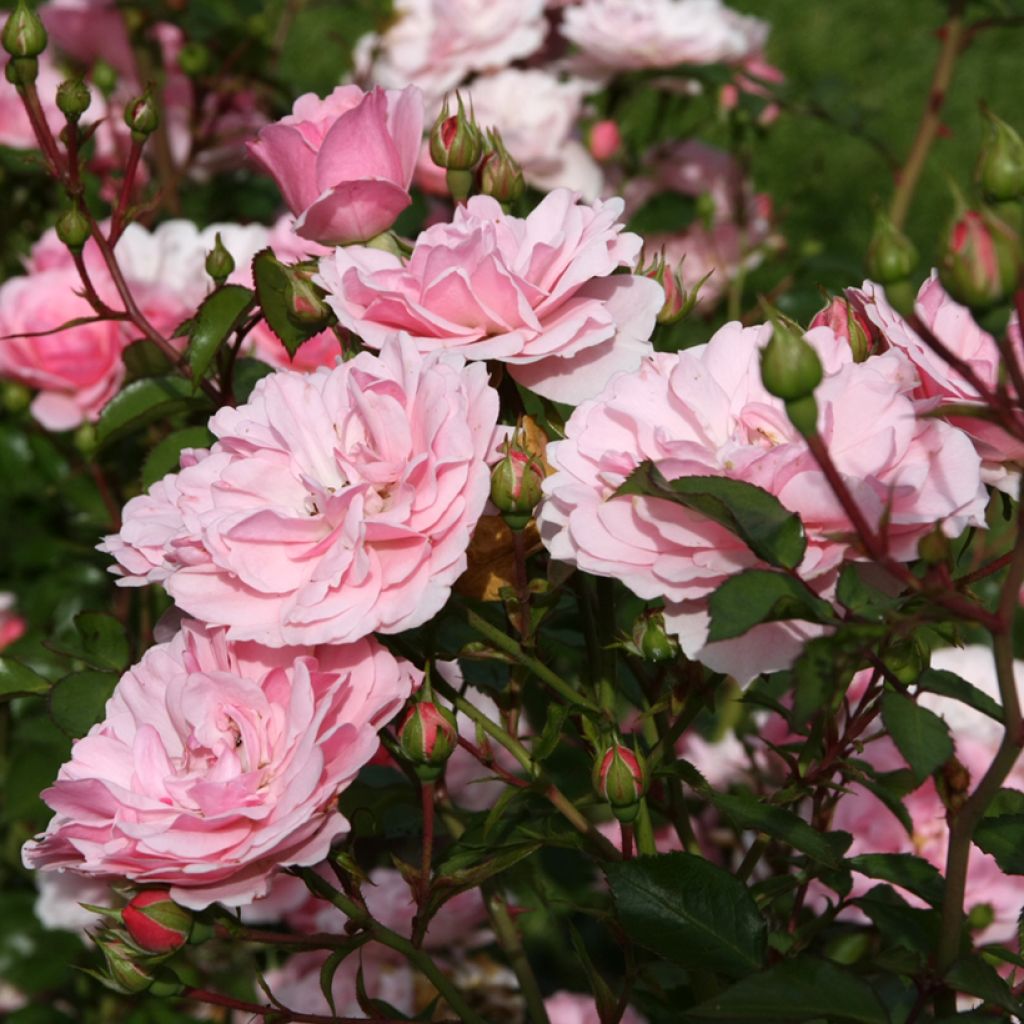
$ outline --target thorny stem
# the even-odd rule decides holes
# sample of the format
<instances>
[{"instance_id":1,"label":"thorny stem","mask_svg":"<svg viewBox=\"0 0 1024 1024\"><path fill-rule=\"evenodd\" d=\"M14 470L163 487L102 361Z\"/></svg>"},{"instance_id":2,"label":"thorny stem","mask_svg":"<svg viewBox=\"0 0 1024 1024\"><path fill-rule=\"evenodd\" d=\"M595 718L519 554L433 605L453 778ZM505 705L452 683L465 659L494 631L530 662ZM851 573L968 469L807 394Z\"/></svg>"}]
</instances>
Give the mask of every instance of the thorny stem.
<instances>
[{"instance_id":1,"label":"thorny stem","mask_svg":"<svg viewBox=\"0 0 1024 1024\"><path fill-rule=\"evenodd\" d=\"M278 1021L289 1021L298 1024L365 1024L365 1018L338 1017L333 1015L308 1014L269 1004L258 1004L241 1000L212 991L196 988L188 988L182 994L185 998L266 1018L273 1018ZM399 1019L377 1018L378 1024L399 1024Z\"/></svg>"},{"instance_id":2,"label":"thorny stem","mask_svg":"<svg viewBox=\"0 0 1024 1024\"><path fill-rule=\"evenodd\" d=\"M897 228L902 228L905 223L913 197L932 145L939 132L942 112L958 56L962 50L965 32L964 11L966 0L950 0L948 17L942 31L942 44L930 86L927 101L905 164L897 176L897 185L890 204L889 217Z\"/></svg>"}]
</instances>

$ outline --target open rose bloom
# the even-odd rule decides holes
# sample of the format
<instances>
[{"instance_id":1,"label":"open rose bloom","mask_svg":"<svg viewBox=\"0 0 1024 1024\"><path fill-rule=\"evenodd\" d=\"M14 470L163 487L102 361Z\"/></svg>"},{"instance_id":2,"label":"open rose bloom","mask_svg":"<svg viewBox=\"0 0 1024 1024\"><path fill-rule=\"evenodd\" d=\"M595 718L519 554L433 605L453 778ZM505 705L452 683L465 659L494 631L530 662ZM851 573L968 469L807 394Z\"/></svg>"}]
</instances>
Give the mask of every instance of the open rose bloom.
<instances>
[{"instance_id":1,"label":"open rose bloom","mask_svg":"<svg viewBox=\"0 0 1024 1024\"><path fill-rule=\"evenodd\" d=\"M378 357L365 352L348 362L307 375L286 370L262 379L245 406L221 409L209 423L218 440L209 451L185 451L180 472L168 476L126 506L121 532L107 538L102 548L115 556L125 585L161 581L180 607L210 623L228 626L230 639L254 639L269 645L350 642L375 631L395 633L423 623L445 604L451 585L466 567L466 549L489 492L489 473L485 459L491 450L499 403L482 366L466 367L460 357L442 352L420 357L407 341L392 339Z\"/></svg>"},{"instance_id":2,"label":"open rose bloom","mask_svg":"<svg viewBox=\"0 0 1024 1024\"><path fill-rule=\"evenodd\" d=\"M379 731L419 682L417 672L368 639L344 647L268 649L253 643L232 644L223 631L186 620L172 641L155 646L120 680L102 721L74 746L71 759L42 797L56 813L45 835L24 849L27 866L169 885L173 900L196 909L217 901L240 906L267 892L272 875L283 865L312 865L324 859L334 838L347 829L335 798L377 751Z\"/></svg>"},{"instance_id":3,"label":"open rose bloom","mask_svg":"<svg viewBox=\"0 0 1024 1024\"><path fill-rule=\"evenodd\" d=\"M759 353L770 337L771 326L744 328L735 323L724 326L706 345L645 360L638 371L616 377L599 397L578 407L566 425L567 439L549 445L546 456L557 472L544 482L546 500L540 512L541 535L552 556L592 573L619 578L642 598L666 598L665 621L689 656L741 680L791 665L812 627L800 622L763 623L737 639L707 644L709 595L725 580L746 568L765 567L738 537L710 519L664 499L614 494L634 468L649 459L668 480L684 476L721 475L762 487L802 519L809 543L798 572L823 596L830 596L842 560L857 556L851 524L779 401L766 392L760 380ZM953 537L969 524L981 525L987 496L980 478L980 461L967 435L943 422L917 419L909 393L916 381L912 366L896 352L855 364L848 346L825 327L807 334L827 372L816 393L820 434L864 514L875 526L887 516L890 551L896 559L914 559L919 541L939 523Z\"/></svg>"}]
</instances>

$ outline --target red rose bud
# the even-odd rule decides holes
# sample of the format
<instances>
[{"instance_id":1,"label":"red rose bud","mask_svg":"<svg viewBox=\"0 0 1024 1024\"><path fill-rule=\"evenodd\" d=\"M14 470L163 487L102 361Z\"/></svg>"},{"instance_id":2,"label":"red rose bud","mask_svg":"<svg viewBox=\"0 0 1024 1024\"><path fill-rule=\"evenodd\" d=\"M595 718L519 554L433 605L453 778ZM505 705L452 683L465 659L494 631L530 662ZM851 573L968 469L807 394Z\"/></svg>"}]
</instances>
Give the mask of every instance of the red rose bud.
<instances>
[{"instance_id":1,"label":"red rose bud","mask_svg":"<svg viewBox=\"0 0 1024 1024\"><path fill-rule=\"evenodd\" d=\"M646 793L648 782L646 763L641 756L617 741L596 760L593 772L593 786L598 795L610 805L615 816L621 821L627 823L635 820L640 808L640 802Z\"/></svg>"},{"instance_id":2,"label":"red rose bud","mask_svg":"<svg viewBox=\"0 0 1024 1024\"><path fill-rule=\"evenodd\" d=\"M480 169L481 191L507 206L521 197L525 190L525 183L521 166L508 152L499 133L493 128L488 130L487 137L488 148Z\"/></svg>"},{"instance_id":3,"label":"red rose bud","mask_svg":"<svg viewBox=\"0 0 1024 1024\"><path fill-rule=\"evenodd\" d=\"M917 260L917 253L913 244L893 223L884 213L880 212L876 217L874 231L868 247L866 262L869 276L874 280L885 285L897 282L909 277Z\"/></svg>"},{"instance_id":4,"label":"red rose bud","mask_svg":"<svg viewBox=\"0 0 1024 1024\"><path fill-rule=\"evenodd\" d=\"M471 114L467 116L461 96L456 94L458 108L455 115L451 115L447 96L442 110L435 122L430 133L429 144L431 158L438 167L458 171L473 171L484 153L484 139Z\"/></svg>"},{"instance_id":5,"label":"red rose bud","mask_svg":"<svg viewBox=\"0 0 1024 1024\"><path fill-rule=\"evenodd\" d=\"M218 287L224 284L227 279L235 270L235 261L222 242L221 235L218 231L215 236L215 246L207 255L205 262L205 269Z\"/></svg>"},{"instance_id":6,"label":"red rose bud","mask_svg":"<svg viewBox=\"0 0 1024 1024\"><path fill-rule=\"evenodd\" d=\"M989 211L968 210L957 219L952 227L940 270L942 284L953 298L971 308L985 309L1007 298L1015 288L1020 268L1020 238L1012 228Z\"/></svg>"},{"instance_id":7,"label":"red rose bud","mask_svg":"<svg viewBox=\"0 0 1024 1024\"><path fill-rule=\"evenodd\" d=\"M619 152L622 142L621 132L617 123L610 119L604 119L593 124L588 135L588 146L595 159L602 162L610 160Z\"/></svg>"},{"instance_id":8,"label":"red rose bud","mask_svg":"<svg viewBox=\"0 0 1024 1024\"><path fill-rule=\"evenodd\" d=\"M994 202L1012 201L1024 197L1024 141L1013 128L986 108L985 115L989 123L989 133L980 153L977 171L977 178L987 199Z\"/></svg>"},{"instance_id":9,"label":"red rose bud","mask_svg":"<svg viewBox=\"0 0 1024 1024\"><path fill-rule=\"evenodd\" d=\"M333 312L325 301L325 293L315 286L308 275L293 268L287 268L288 284L285 295L287 316L296 325L307 330L322 330L332 322Z\"/></svg>"},{"instance_id":10,"label":"red rose bud","mask_svg":"<svg viewBox=\"0 0 1024 1024\"><path fill-rule=\"evenodd\" d=\"M769 343L761 350L760 359L762 382L769 393L788 402L811 396L822 379L823 372L819 357L803 336L803 331L791 320L775 312L771 317L773 331Z\"/></svg>"},{"instance_id":11,"label":"red rose bud","mask_svg":"<svg viewBox=\"0 0 1024 1024\"><path fill-rule=\"evenodd\" d=\"M423 781L431 781L440 776L448 759L458 744L458 735L455 717L450 711L430 701L420 701L411 707L398 731L399 744L404 755L416 767L417 773Z\"/></svg>"},{"instance_id":12,"label":"red rose bud","mask_svg":"<svg viewBox=\"0 0 1024 1024\"><path fill-rule=\"evenodd\" d=\"M864 315L856 311L849 300L842 296L838 296L830 300L828 305L818 312L810 322L808 330L822 326L830 327L838 338L844 339L850 346L855 362L862 362L878 347L879 336L874 327Z\"/></svg>"},{"instance_id":13,"label":"red rose bud","mask_svg":"<svg viewBox=\"0 0 1024 1024\"><path fill-rule=\"evenodd\" d=\"M544 467L533 452L528 451L525 433L517 430L511 439L505 443L505 455L493 468L491 474L491 500L502 514L508 526L514 530L521 530L525 528L542 496L542 485L545 475Z\"/></svg>"},{"instance_id":14,"label":"red rose bud","mask_svg":"<svg viewBox=\"0 0 1024 1024\"><path fill-rule=\"evenodd\" d=\"M159 123L159 114L154 98L148 90L142 96L130 101L127 105L124 112L124 121L131 130L132 140L141 144L156 129Z\"/></svg>"},{"instance_id":15,"label":"red rose bud","mask_svg":"<svg viewBox=\"0 0 1024 1024\"><path fill-rule=\"evenodd\" d=\"M91 102L91 97L88 88L81 79L69 79L62 82L57 90L56 101L58 108L70 122L76 123L89 107Z\"/></svg>"},{"instance_id":16,"label":"red rose bud","mask_svg":"<svg viewBox=\"0 0 1024 1024\"><path fill-rule=\"evenodd\" d=\"M128 934L141 951L151 954L171 954L187 942L192 925L192 913L172 901L167 890L145 890L135 895L122 911L122 921Z\"/></svg>"},{"instance_id":17,"label":"red rose bud","mask_svg":"<svg viewBox=\"0 0 1024 1024\"><path fill-rule=\"evenodd\" d=\"M5 22L0 39L5 50L14 58L36 58L43 52L47 44L47 33L40 19L24 0L18 0L16 6Z\"/></svg>"},{"instance_id":18,"label":"red rose bud","mask_svg":"<svg viewBox=\"0 0 1024 1024\"><path fill-rule=\"evenodd\" d=\"M632 632L632 638L636 649L645 660L656 662L673 660L678 656L680 649L677 641L666 632L663 612L659 610L648 610L640 615L635 621Z\"/></svg>"},{"instance_id":19,"label":"red rose bud","mask_svg":"<svg viewBox=\"0 0 1024 1024\"><path fill-rule=\"evenodd\" d=\"M670 270L662 252L650 262L646 264L642 261L636 272L640 275L648 277L661 285L665 296L664 303L656 318L658 323L668 325L678 322L686 318L693 310L699 298L700 289L714 271L709 271L689 292L683 283L680 266Z\"/></svg>"}]
</instances>

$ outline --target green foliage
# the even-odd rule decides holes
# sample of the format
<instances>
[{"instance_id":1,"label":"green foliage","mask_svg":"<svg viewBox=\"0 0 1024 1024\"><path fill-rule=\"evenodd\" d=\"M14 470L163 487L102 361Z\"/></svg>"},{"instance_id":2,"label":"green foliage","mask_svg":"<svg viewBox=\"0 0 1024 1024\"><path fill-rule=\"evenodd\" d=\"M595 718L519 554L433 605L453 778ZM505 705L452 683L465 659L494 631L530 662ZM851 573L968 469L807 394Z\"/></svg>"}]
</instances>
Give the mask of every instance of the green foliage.
<instances>
[{"instance_id":1,"label":"green foliage","mask_svg":"<svg viewBox=\"0 0 1024 1024\"><path fill-rule=\"evenodd\" d=\"M251 290L238 285L224 285L213 292L200 307L190 332L187 353L189 365L196 382L202 378L222 345L242 323L254 306L254 294Z\"/></svg>"},{"instance_id":2,"label":"green foliage","mask_svg":"<svg viewBox=\"0 0 1024 1024\"><path fill-rule=\"evenodd\" d=\"M953 745L947 725L940 717L897 691L888 690L882 699L882 720L893 740L910 767L917 781L922 781L953 755Z\"/></svg>"},{"instance_id":3,"label":"green foliage","mask_svg":"<svg viewBox=\"0 0 1024 1024\"><path fill-rule=\"evenodd\" d=\"M829 603L821 599L805 584L792 576L764 570L748 570L726 580L712 594L709 604L711 620L708 635L709 643L739 636L760 623L792 619L821 623L835 622L835 614Z\"/></svg>"}]
</instances>

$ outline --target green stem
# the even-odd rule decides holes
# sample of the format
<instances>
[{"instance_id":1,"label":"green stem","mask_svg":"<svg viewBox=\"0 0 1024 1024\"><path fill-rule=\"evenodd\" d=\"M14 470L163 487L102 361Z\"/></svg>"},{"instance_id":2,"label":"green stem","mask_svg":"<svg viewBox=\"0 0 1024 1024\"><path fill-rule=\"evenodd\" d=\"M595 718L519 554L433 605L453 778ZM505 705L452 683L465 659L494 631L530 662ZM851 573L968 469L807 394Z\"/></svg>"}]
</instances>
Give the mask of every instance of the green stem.
<instances>
[{"instance_id":1,"label":"green stem","mask_svg":"<svg viewBox=\"0 0 1024 1024\"><path fill-rule=\"evenodd\" d=\"M520 984L520 988L526 1004L529 1020L535 1024L550 1024L542 995L531 966L525 952L519 930L509 912L507 903L503 896L495 891L491 891L487 897L487 907L493 928L499 944L505 953Z\"/></svg>"},{"instance_id":2,"label":"green stem","mask_svg":"<svg viewBox=\"0 0 1024 1024\"><path fill-rule=\"evenodd\" d=\"M642 799L640 805L640 810L634 826L634 836L638 855L642 856L651 855L656 855L658 852L654 837L652 823L649 809L646 799Z\"/></svg>"},{"instance_id":3,"label":"green stem","mask_svg":"<svg viewBox=\"0 0 1024 1024\"><path fill-rule=\"evenodd\" d=\"M599 648L599 659L600 673L597 683L597 692L599 705L615 721L617 659L615 649L610 646L616 633L616 624L614 582L611 578L597 578L596 586L599 637L604 636L604 643Z\"/></svg>"}]
</instances>

